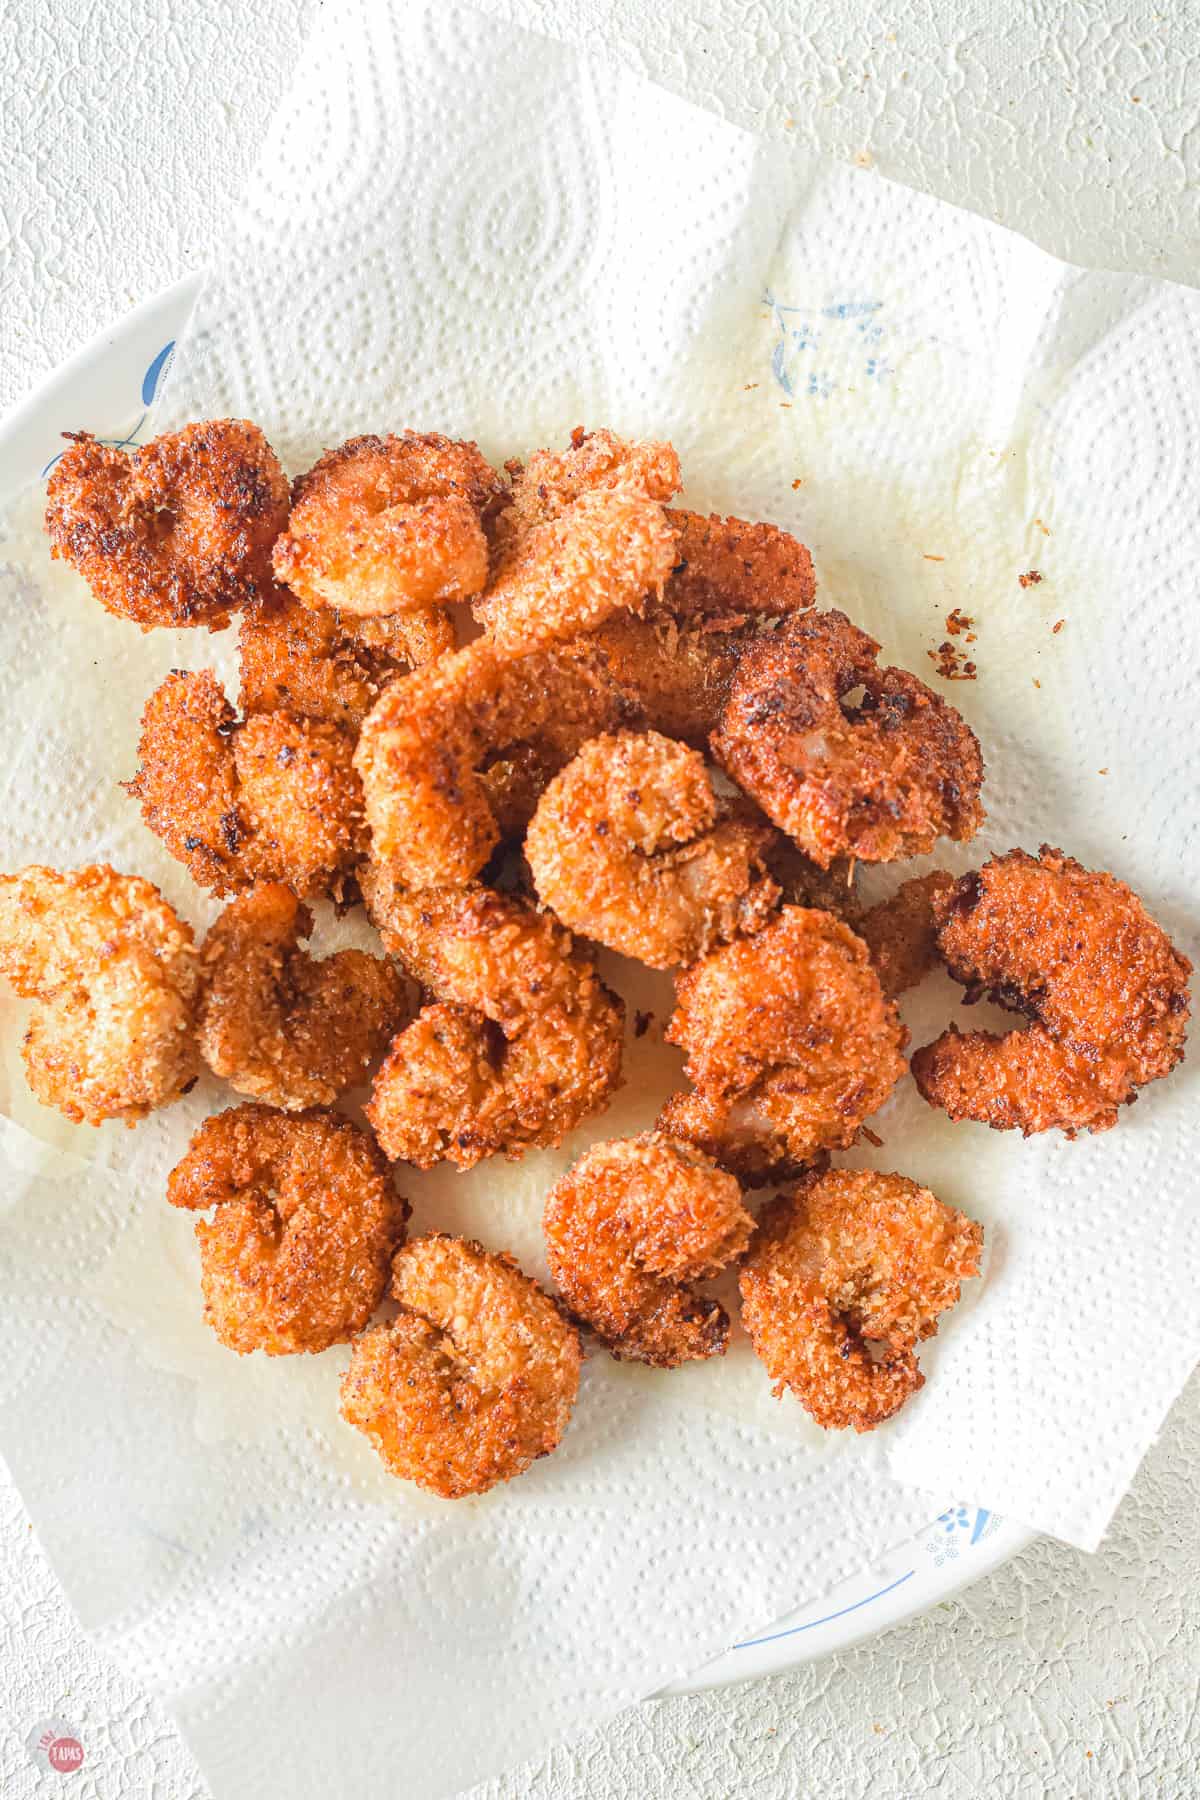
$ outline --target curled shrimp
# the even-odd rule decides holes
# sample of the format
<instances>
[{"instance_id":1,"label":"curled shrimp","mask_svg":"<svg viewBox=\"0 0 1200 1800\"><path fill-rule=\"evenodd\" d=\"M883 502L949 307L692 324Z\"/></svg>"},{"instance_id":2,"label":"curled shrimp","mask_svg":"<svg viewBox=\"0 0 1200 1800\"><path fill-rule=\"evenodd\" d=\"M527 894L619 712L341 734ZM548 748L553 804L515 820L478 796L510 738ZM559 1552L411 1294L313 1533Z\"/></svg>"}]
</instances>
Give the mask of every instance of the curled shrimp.
<instances>
[{"instance_id":1,"label":"curled shrimp","mask_svg":"<svg viewBox=\"0 0 1200 1800\"><path fill-rule=\"evenodd\" d=\"M490 641L481 638L456 654L391 683L364 723L354 762L361 776L374 855L398 879L413 887L466 883L478 874L502 836L486 777L488 766L520 754L533 755L522 767L535 778L504 790L509 825L523 802L537 798L532 789L566 763L586 739L626 721L631 703L610 677L603 654L587 644L558 648L521 657L504 656Z\"/></svg>"},{"instance_id":2,"label":"curled shrimp","mask_svg":"<svg viewBox=\"0 0 1200 1800\"><path fill-rule=\"evenodd\" d=\"M661 592L677 560L677 532L661 505L680 484L679 461L669 444L628 444L606 432L576 433L566 453L537 452L515 476L510 504L497 517L493 579L473 610L501 650L522 653L593 630L612 614L628 609L642 611L648 595Z\"/></svg>"},{"instance_id":3,"label":"curled shrimp","mask_svg":"<svg viewBox=\"0 0 1200 1800\"><path fill-rule=\"evenodd\" d=\"M270 586L270 549L288 519L288 484L277 458L258 427L245 420L209 420L157 438L131 453L101 444L88 433L68 434L72 442L56 464L47 486L46 528L54 556L69 562L85 579L105 609L149 629L156 626L224 628L234 611L255 600Z\"/></svg>"},{"instance_id":4,"label":"curled shrimp","mask_svg":"<svg viewBox=\"0 0 1200 1800\"><path fill-rule=\"evenodd\" d=\"M870 1431L893 1415L925 1383L916 1358L916 1344L937 1333L938 1316L959 1301L961 1280L978 1274L983 1228L903 1175L837 1170L811 1175L767 1207L740 1276L743 1324L779 1395L788 1388L822 1428Z\"/></svg>"},{"instance_id":5,"label":"curled shrimp","mask_svg":"<svg viewBox=\"0 0 1200 1800\"><path fill-rule=\"evenodd\" d=\"M149 699L143 713L137 774L126 790L140 801L144 820L200 885L219 896L240 892L262 881L281 880L303 897L324 892L340 893L367 846L361 787L353 767L354 737L335 724L280 711L253 716L239 723L212 671L171 674Z\"/></svg>"},{"instance_id":6,"label":"curled shrimp","mask_svg":"<svg viewBox=\"0 0 1200 1800\"><path fill-rule=\"evenodd\" d=\"M368 1438L390 1473L448 1499L481 1493L516 1476L558 1446L569 1423L578 1389L581 1354L578 1332L566 1322L552 1300L506 1255L488 1254L476 1243L434 1234L413 1240L395 1256L390 1290L400 1309L394 1320L374 1326L356 1339L341 1389L341 1415Z\"/></svg>"},{"instance_id":7,"label":"curled shrimp","mask_svg":"<svg viewBox=\"0 0 1200 1800\"><path fill-rule=\"evenodd\" d=\"M658 969L688 963L740 932L757 930L772 910L780 893L762 860L775 834L768 825L722 815L701 755L683 745L652 732L592 738L544 791L525 838L525 851L539 897L569 928Z\"/></svg>"},{"instance_id":8,"label":"curled shrimp","mask_svg":"<svg viewBox=\"0 0 1200 1800\"><path fill-rule=\"evenodd\" d=\"M773 524L716 515L705 516L682 509L668 509L667 517L678 532L676 562L660 596L652 596L648 604L649 617L670 616L681 622L713 621L729 628L740 621L789 615L812 605L817 590L810 551L798 539Z\"/></svg>"},{"instance_id":9,"label":"curled shrimp","mask_svg":"<svg viewBox=\"0 0 1200 1800\"><path fill-rule=\"evenodd\" d=\"M500 480L473 443L455 442L439 435L407 432L400 436L355 438L326 453L294 486L292 512L274 551L274 574L308 606L331 606L347 614L366 617L404 612L439 602L465 599L481 590L487 578L489 552L483 517L500 500Z\"/></svg>"},{"instance_id":10,"label":"curled shrimp","mask_svg":"<svg viewBox=\"0 0 1200 1800\"><path fill-rule=\"evenodd\" d=\"M822 911L788 905L756 935L718 949L676 978L677 1006L665 1036L687 1053L686 1072L697 1092L671 1097L659 1117L659 1128L693 1143L750 1183L793 1173L826 1151L851 1146L865 1120L885 1102L905 1068L901 1051L908 1038L870 963L866 945L842 921Z\"/></svg>"},{"instance_id":11,"label":"curled shrimp","mask_svg":"<svg viewBox=\"0 0 1200 1800\"><path fill-rule=\"evenodd\" d=\"M812 859L825 866L838 854L881 862L927 853L941 834L963 841L974 835L984 815L978 798L984 769L977 739L955 709L905 670L876 667L878 644L837 612L795 616L748 647L739 662L711 749L726 771ZM861 687L862 699L852 706L849 696Z\"/></svg>"},{"instance_id":12,"label":"curled shrimp","mask_svg":"<svg viewBox=\"0 0 1200 1800\"><path fill-rule=\"evenodd\" d=\"M669 617L641 617L626 613L612 618L594 635L592 642L604 655L611 680L627 696L645 722L664 735L704 752L719 722L740 657L759 634L756 623L728 626L724 620L692 623Z\"/></svg>"},{"instance_id":13,"label":"curled shrimp","mask_svg":"<svg viewBox=\"0 0 1200 1800\"><path fill-rule=\"evenodd\" d=\"M1168 1075L1184 1054L1191 966L1127 885L1107 873L1092 871L1045 844L1036 858L1018 849L996 858L941 892L933 901L938 947L951 973L976 998L985 991L998 1003L1027 1016L1028 1026L1002 1035L951 1030L913 1054L913 1074L922 1097L951 1116L1030 1134L1050 1129L1104 1131L1117 1123L1118 1109L1136 1099L1139 1086Z\"/></svg>"},{"instance_id":14,"label":"curled shrimp","mask_svg":"<svg viewBox=\"0 0 1200 1800\"><path fill-rule=\"evenodd\" d=\"M195 1231L200 1250L205 1318L223 1344L241 1354L260 1350L271 1356L320 1351L349 1339L366 1324L383 1295L391 1253L403 1240L407 1206L394 1192L388 1168L368 1134L337 1113L319 1110L293 1115L249 1103L208 1118L192 1138L189 1149L169 1177L167 1196L172 1205L195 1211L214 1209L211 1221L197 1220Z\"/></svg>"},{"instance_id":15,"label":"curled shrimp","mask_svg":"<svg viewBox=\"0 0 1200 1800\"><path fill-rule=\"evenodd\" d=\"M356 731L387 684L393 679L453 651L458 646L454 626L445 608L432 606L376 619L358 619L330 608L310 609L279 587L242 615L239 642L241 680L239 698L244 715L283 710L340 724Z\"/></svg>"},{"instance_id":16,"label":"curled shrimp","mask_svg":"<svg viewBox=\"0 0 1200 1800\"><path fill-rule=\"evenodd\" d=\"M691 1284L714 1276L744 1251L754 1226L735 1179L698 1151L655 1132L593 1146L555 1186L545 1206L544 1228L549 1269L572 1313L590 1323L615 1357L667 1368L726 1352L729 1334L729 1316L718 1302L695 1292Z\"/></svg>"},{"instance_id":17,"label":"curled shrimp","mask_svg":"<svg viewBox=\"0 0 1200 1800\"><path fill-rule=\"evenodd\" d=\"M918 984L938 962L936 901L954 885L952 875L937 869L929 874L904 881L894 894L863 913L854 923L854 927L867 945L886 998L893 999Z\"/></svg>"},{"instance_id":18,"label":"curled shrimp","mask_svg":"<svg viewBox=\"0 0 1200 1800\"><path fill-rule=\"evenodd\" d=\"M30 1088L42 1104L56 1108L72 1121L94 1124L118 1117L130 1125L189 1090L200 1070L195 1034L195 1008L199 977L192 931L151 883L98 864L67 873L35 865L0 879L0 971L21 995L36 1002L21 1048Z\"/></svg>"},{"instance_id":19,"label":"curled shrimp","mask_svg":"<svg viewBox=\"0 0 1200 1800\"><path fill-rule=\"evenodd\" d=\"M201 952L203 984L198 1016L199 1046L207 1065L240 1093L290 1111L331 1104L344 1090L364 1080L369 1066L408 1016L404 983L391 962L351 948L317 961L298 946L312 931L312 914L282 884L265 884L229 904L210 929Z\"/></svg>"},{"instance_id":20,"label":"curled shrimp","mask_svg":"<svg viewBox=\"0 0 1200 1800\"><path fill-rule=\"evenodd\" d=\"M464 1169L499 1151L517 1159L530 1148L556 1146L578 1123L604 1106L620 1079L624 1009L557 923L512 897L482 887L403 894L369 866L362 874L364 896L388 948L435 998L395 1040L376 1079L367 1114L387 1155L426 1168L447 1159Z\"/></svg>"}]
</instances>

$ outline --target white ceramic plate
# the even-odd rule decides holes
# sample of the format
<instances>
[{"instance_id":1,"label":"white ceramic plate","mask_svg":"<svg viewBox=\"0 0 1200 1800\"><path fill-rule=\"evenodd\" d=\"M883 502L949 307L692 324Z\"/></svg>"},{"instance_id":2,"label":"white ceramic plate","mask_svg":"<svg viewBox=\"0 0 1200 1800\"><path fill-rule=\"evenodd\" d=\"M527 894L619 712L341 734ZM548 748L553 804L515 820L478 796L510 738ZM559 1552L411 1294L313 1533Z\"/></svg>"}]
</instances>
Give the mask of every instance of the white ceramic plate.
<instances>
[{"instance_id":1,"label":"white ceramic plate","mask_svg":"<svg viewBox=\"0 0 1200 1800\"><path fill-rule=\"evenodd\" d=\"M847 1579L817 1601L786 1611L796 1596L780 1594L781 1617L772 1629L742 1642L665 1692L690 1692L773 1673L849 1647L939 1603L1010 1558L1033 1539L1033 1533L978 1506L954 1504L942 1511L927 1527L880 1562ZM191 276L130 313L67 361L0 424L0 504L35 480L44 480L62 448L62 432L84 428L118 445L136 444L146 439L149 412L168 365L175 342L187 325L200 280Z\"/></svg>"}]
</instances>

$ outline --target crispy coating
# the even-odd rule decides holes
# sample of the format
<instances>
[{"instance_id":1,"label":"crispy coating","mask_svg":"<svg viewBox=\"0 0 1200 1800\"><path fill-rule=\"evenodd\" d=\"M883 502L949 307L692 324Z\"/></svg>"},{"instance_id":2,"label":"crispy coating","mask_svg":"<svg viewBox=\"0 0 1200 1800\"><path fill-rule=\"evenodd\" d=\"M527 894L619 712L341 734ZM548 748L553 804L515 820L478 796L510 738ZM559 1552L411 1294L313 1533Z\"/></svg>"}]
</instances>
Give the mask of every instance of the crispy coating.
<instances>
[{"instance_id":1,"label":"crispy coating","mask_svg":"<svg viewBox=\"0 0 1200 1800\"><path fill-rule=\"evenodd\" d=\"M665 1036L687 1053L686 1072L698 1093L672 1097L658 1119L660 1129L691 1142L751 1183L795 1172L824 1151L851 1146L865 1120L884 1104L905 1067L901 1051L908 1037L891 1003L885 999L864 943L840 919L819 910L788 906L756 935L718 949L676 978L677 1006Z\"/></svg>"},{"instance_id":2,"label":"crispy coating","mask_svg":"<svg viewBox=\"0 0 1200 1800\"><path fill-rule=\"evenodd\" d=\"M260 1349L270 1356L322 1351L362 1330L382 1298L391 1254L403 1240L407 1206L395 1193L387 1166L369 1135L337 1113L318 1110L292 1115L248 1103L208 1118L193 1136L188 1151L167 1180L170 1204L196 1211L215 1209L211 1220L198 1220L194 1230L200 1249L205 1318L223 1344L241 1354Z\"/></svg>"},{"instance_id":3,"label":"crispy coating","mask_svg":"<svg viewBox=\"0 0 1200 1800\"><path fill-rule=\"evenodd\" d=\"M927 853L941 834L960 840L972 838L983 818L979 795L984 769L977 739L955 709L907 671L876 666L879 645L838 612L795 616L748 647L739 662L711 749L726 771L805 852L824 867L838 854L877 862ZM860 687L864 695L856 705L847 698Z\"/></svg>"},{"instance_id":4,"label":"crispy coating","mask_svg":"<svg viewBox=\"0 0 1200 1800\"><path fill-rule=\"evenodd\" d=\"M543 793L525 839L525 852L540 899L571 929L658 969L689 963L731 937L760 928L775 905L780 891L765 871L763 858L774 835L772 827L722 815L701 755L655 732L627 733L592 738Z\"/></svg>"},{"instance_id":5,"label":"crispy coating","mask_svg":"<svg viewBox=\"0 0 1200 1800\"><path fill-rule=\"evenodd\" d=\"M341 1415L368 1438L390 1472L447 1499L479 1494L518 1475L559 1445L569 1422L578 1389L581 1354L578 1334L547 1295L506 1255L488 1254L479 1244L433 1233L410 1242L394 1259L391 1291L401 1310L393 1321L373 1327L357 1339L341 1388Z\"/></svg>"},{"instance_id":6,"label":"crispy coating","mask_svg":"<svg viewBox=\"0 0 1200 1800\"><path fill-rule=\"evenodd\" d=\"M886 997L892 1000L918 984L939 962L934 901L954 886L954 877L939 870L905 881L893 895L863 913L854 927L867 945Z\"/></svg>"},{"instance_id":7,"label":"crispy coating","mask_svg":"<svg viewBox=\"0 0 1200 1800\"><path fill-rule=\"evenodd\" d=\"M500 839L501 829L483 771L520 751L520 782L497 779L496 793L510 828L540 782L562 767L588 738L626 722L632 704L610 677L604 655L588 644L563 646L521 657L506 656L482 638L455 654L390 684L364 723L355 759L363 784L374 855L398 879L414 887L464 883L476 877Z\"/></svg>"},{"instance_id":8,"label":"crispy coating","mask_svg":"<svg viewBox=\"0 0 1200 1800\"><path fill-rule=\"evenodd\" d=\"M227 626L232 613L255 600L270 584L270 549L288 519L288 483L277 458L258 427L245 420L208 420L159 437L130 454L98 442L88 433L75 433L48 481L45 523L54 556L71 563L106 609L147 629L157 626Z\"/></svg>"},{"instance_id":9,"label":"crispy coating","mask_svg":"<svg viewBox=\"0 0 1200 1800\"><path fill-rule=\"evenodd\" d=\"M330 722L279 711L238 721L212 671L175 672L150 697L143 712L138 773L126 790L140 801L144 820L203 887L220 896L241 892L261 881L281 880L303 897L326 892L340 894L367 844L361 788L353 767L354 740L348 732Z\"/></svg>"},{"instance_id":10,"label":"crispy coating","mask_svg":"<svg viewBox=\"0 0 1200 1800\"><path fill-rule=\"evenodd\" d=\"M740 1277L743 1322L779 1396L787 1388L823 1428L870 1431L893 1415L925 1383L914 1354L918 1343L937 1333L938 1316L959 1301L961 1280L978 1274L983 1228L903 1175L837 1170L811 1176L767 1207Z\"/></svg>"},{"instance_id":11,"label":"crispy coating","mask_svg":"<svg viewBox=\"0 0 1200 1800\"><path fill-rule=\"evenodd\" d=\"M400 436L359 436L328 452L294 484L291 516L274 549L274 575L310 607L328 606L359 617L388 615L470 597L482 590L488 573L488 546L483 517L499 501L501 481L473 443L456 442L439 435L406 432Z\"/></svg>"},{"instance_id":12,"label":"crispy coating","mask_svg":"<svg viewBox=\"0 0 1200 1800\"><path fill-rule=\"evenodd\" d=\"M492 575L487 591L475 604L474 612L502 651L528 651L593 630L615 613L642 610L650 594L660 594L677 560L677 530L661 504L680 487L679 459L669 444L624 442L605 430L586 435L580 428L565 452L536 451L524 469L514 463L511 501L497 517Z\"/></svg>"},{"instance_id":13,"label":"crispy coating","mask_svg":"<svg viewBox=\"0 0 1200 1800\"><path fill-rule=\"evenodd\" d=\"M759 633L754 623L722 630L719 622L689 626L671 618L643 618L628 613L610 619L592 638L593 645L603 651L612 682L629 696L649 725L663 734L704 752L720 719L740 656Z\"/></svg>"},{"instance_id":14,"label":"crispy coating","mask_svg":"<svg viewBox=\"0 0 1200 1800\"><path fill-rule=\"evenodd\" d=\"M193 1084L200 1067L195 1037L195 1010L199 976L192 931L151 883L98 864L67 873L34 864L14 875L0 877L0 970L20 995L36 1002L21 1047L30 1088L41 1103L61 1111L69 1120L97 1125L112 1117L132 1125L152 1110L173 1101Z\"/></svg>"},{"instance_id":15,"label":"crispy coating","mask_svg":"<svg viewBox=\"0 0 1200 1800\"><path fill-rule=\"evenodd\" d=\"M404 982L391 962L351 948L317 961L298 946L312 932L312 915L283 884L266 884L231 902L210 929L201 952L203 984L198 1019L200 1051L209 1067L241 1093L291 1112L332 1103L343 1091L363 1081L369 1067L409 1015Z\"/></svg>"},{"instance_id":16,"label":"crispy coating","mask_svg":"<svg viewBox=\"0 0 1200 1800\"><path fill-rule=\"evenodd\" d=\"M939 949L952 975L976 998L982 993L1032 1020L1026 1029L1004 1034L948 1032L913 1055L913 1074L923 1098L958 1118L1030 1134L1050 1129L1103 1131L1117 1123L1119 1107L1134 1101L1138 1087L1168 1074L1183 1056L1190 1005L1187 987L1192 968L1128 886L1108 873L1092 871L1045 844L1037 858L1015 849L957 881L933 900Z\"/></svg>"},{"instance_id":17,"label":"crispy coating","mask_svg":"<svg viewBox=\"0 0 1200 1800\"><path fill-rule=\"evenodd\" d=\"M556 1185L548 1199L543 1219L549 1269L573 1313L591 1325L615 1357L665 1368L726 1353L729 1334L729 1315L717 1301L696 1292L692 1284L712 1277L744 1252L754 1225L734 1178L701 1153L655 1131L593 1146Z\"/></svg>"},{"instance_id":18,"label":"crispy coating","mask_svg":"<svg viewBox=\"0 0 1200 1800\"><path fill-rule=\"evenodd\" d=\"M280 710L326 720L357 730L389 681L455 650L458 641L447 610L436 605L378 619L360 620L331 608L309 609L280 587L243 614L240 630L240 706L246 715Z\"/></svg>"},{"instance_id":19,"label":"crispy coating","mask_svg":"<svg viewBox=\"0 0 1200 1800\"><path fill-rule=\"evenodd\" d=\"M650 599L649 616L671 616L683 622L718 618L728 624L742 617L785 616L813 605L816 585L810 552L799 540L771 523L753 523L736 517L704 516L682 509L670 509L666 517L678 529L677 561L660 597Z\"/></svg>"},{"instance_id":20,"label":"crispy coating","mask_svg":"<svg viewBox=\"0 0 1200 1800\"><path fill-rule=\"evenodd\" d=\"M435 999L394 1042L375 1082L367 1113L388 1156L426 1168L447 1159L464 1169L501 1150L514 1160L531 1148L556 1146L578 1123L604 1106L620 1080L624 1009L558 924L517 899L483 887L403 893L370 865L362 873L364 896L388 947Z\"/></svg>"}]
</instances>

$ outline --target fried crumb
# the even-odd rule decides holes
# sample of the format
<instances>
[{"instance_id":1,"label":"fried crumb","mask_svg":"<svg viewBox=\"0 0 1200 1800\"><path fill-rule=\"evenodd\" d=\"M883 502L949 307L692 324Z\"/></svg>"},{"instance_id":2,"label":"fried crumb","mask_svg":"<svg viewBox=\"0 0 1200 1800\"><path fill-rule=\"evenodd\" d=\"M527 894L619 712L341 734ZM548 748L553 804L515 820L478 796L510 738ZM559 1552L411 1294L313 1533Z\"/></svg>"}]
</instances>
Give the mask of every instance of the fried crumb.
<instances>
[{"instance_id":1,"label":"fried crumb","mask_svg":"<svg viewBox=\"0 0 1200 1800\"><path fill-rule=\"evenodd\" d=\"M956 606L947 614L945 623L947 631L954 637L964 633L970 633L975 622L973 618L965 614ZM968 641L975 641L970 636Z\"/></svg>"},{"instance_id":2,"label":"fried crumb","mask_svg":"<svg viewBox=\"0 0 1200 1800\"><path fill-rule=\"evenodd\" d=\"M1018 576L1020 586L1024 589L1040 584L1044 578L1038 569L1031 569Z\"/></svg>"},{"instance_id":3,"label":"fried crumb","mask_svg":"<svg viewBox=\"0 0 1200 1800\"><path fill-rule=\"evenodd\" d=\"M939 676L948 681L959 680L975 680L977 676L977 665L973 660L965 659L957 646L945 639L936 650L929 650L925 653L933 663Z\"/></svg>"},{"instance_id":4,"label":"fried crumb","mask_svg":"<svg viewBox=\"0 0 1200 1800\"><path fill-rule=\"evenodd\" d=\"M1034 519L1034 524L1040 529L1043 534L1047 536L1051 535L1050 529L1043 521L1040 517Z\"/></svg>"},{"instance_id":5,"label":"fried crumb","mask_svg":"<svg viewBox=\"0 0 1200 1800\"><path fill-rule=\"evenodd\" d=\"M1041 686L1041 682L1037 678L1033 678L1033 684L1035 688L1040 690Z\"/></svg>"},{"instance_id":6,"label":"fried crumb","mask_svg":"<svg viewBox=\"0 0 1200 1800\"><path fill-rule=\"evenodd\" d=\"M871 1145L877 1149L883 1147L884 1140L870 1128L865 1125L861 1127L861 1134Z\"/></svg>"},{"instance_id":7,"label":"fried crumb","mask_svg":"<svg viewBox=\"0 0 1200 1800\"><path fill-rule=\"evenodd\" d=\"M759 387L760 383L752 383L743 385L743 391L753 391Z\"/></svg>"},{"instance_id":8,"label":"fried crumb","mask_svg":"<svg viewBox=\"0 0 1200 1800\"><path fill-rule=\"evenodd\" d=\"M804 485L804 479L798 477L793 480L792 485L793 492Z\"/></svg>"},{"instance_id":9,"label":"fried crumb","mask_svg":"<svg viewBox=\"0 0 1200 1800\"><path fill-rule=\"evenodd\" d=\"M923 559L931 562L940 563L946 561L945 556L931 553L923 553Z\"/></svg>"},{"instance_id":10,"label":"fried crumb","mask_svg":"<svg viewBox=\"0 0 1200 1800\"><path fill-rule=\"evenodd\" d=\"M1065 619L1060 619L1055 622L1052 628L1052 634L1057 635L1062 629L1065 624Z\"/></svg>"},{"instance_id":11,"label":"fried crumb","mask_svg":"<svg viewBox=\"0 0 1200 1800\"><path fill-rule=\"evenodd\" d=\"M1110 770L1106 767L1101 767L1098 772L1101 775L1107 776Z\"/></svg>"}]
</instances>

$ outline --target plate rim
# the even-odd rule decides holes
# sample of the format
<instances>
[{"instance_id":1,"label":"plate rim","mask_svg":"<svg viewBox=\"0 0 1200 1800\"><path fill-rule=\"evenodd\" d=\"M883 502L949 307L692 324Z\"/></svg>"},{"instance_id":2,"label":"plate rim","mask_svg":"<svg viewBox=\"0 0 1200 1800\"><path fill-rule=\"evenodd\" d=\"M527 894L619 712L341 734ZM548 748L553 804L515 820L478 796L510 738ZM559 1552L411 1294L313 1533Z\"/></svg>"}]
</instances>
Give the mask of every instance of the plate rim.
<instances>
[{"instance_id":1,"label":"plate rim","mask_svg":"<svg viewBox=\"0 0 1200 1800\"><path fill-rule=\"evenodd\" d=\"M772 1624L654 1694L654 1699L693 1694L783 1672L851 1648L955 1596L1008 1561L1040 1536L1035 1530L978 1506L955 1502L882 1558L839 1582L813 1602L782 1612ZM141 408L141 419L117 442L133 443L148 416L175 344L188 324L205 277L192 271L134 306L80 345L0 417L0 505L45 474L62 431L83 423L64 407L82 381L91 382L96 392L95 430L119 428ZM129 396L122 412L118 408L121 392Z\"/></svg>"}]
</instances>

